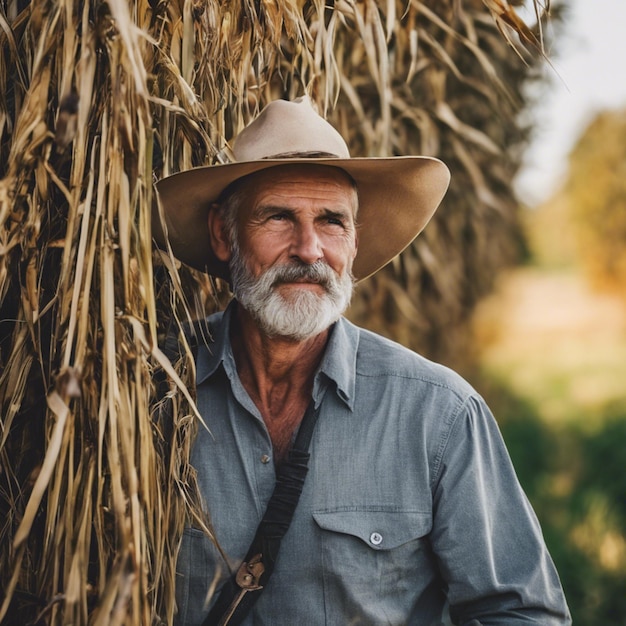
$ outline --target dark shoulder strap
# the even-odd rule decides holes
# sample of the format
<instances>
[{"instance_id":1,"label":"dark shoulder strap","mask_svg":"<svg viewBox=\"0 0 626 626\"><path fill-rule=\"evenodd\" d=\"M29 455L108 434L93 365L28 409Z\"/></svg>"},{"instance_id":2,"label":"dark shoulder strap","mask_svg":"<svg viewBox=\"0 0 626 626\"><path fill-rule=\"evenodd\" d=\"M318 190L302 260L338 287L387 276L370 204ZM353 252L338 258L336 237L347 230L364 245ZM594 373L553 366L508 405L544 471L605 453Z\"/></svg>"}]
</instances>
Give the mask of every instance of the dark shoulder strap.
<instances>
[{"instance_id":1,"label":"dark shoulder strap","mask_svg":"<svg viewBox=\"0 0 626 626\"><path fill-rule=\"evenodd\" d=\"M319 412L312 400L300 425L297 436L286 461L281 464L277 471L276 485L244 561L237 572L225 583L215 604L204 622L202 626L235 626L241 623L259 597L273 571L282 539L286 533L291 522L303 488L308 469L310 443Z\"/></svg>"}]
</instances>

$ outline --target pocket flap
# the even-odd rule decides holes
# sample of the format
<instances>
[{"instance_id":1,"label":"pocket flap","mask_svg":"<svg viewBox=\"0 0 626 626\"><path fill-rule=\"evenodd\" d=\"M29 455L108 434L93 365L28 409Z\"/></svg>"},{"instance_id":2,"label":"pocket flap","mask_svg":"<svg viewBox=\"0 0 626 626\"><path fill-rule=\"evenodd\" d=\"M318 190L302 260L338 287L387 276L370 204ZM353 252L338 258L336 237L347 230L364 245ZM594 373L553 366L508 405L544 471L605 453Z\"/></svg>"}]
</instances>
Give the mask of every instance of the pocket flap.
<instances>
[{"instance_id":1,"label":"pocket flap","mask_svg":"<svg viewBox=\"0 0 626 626\"><path fill-rule=\"evenodd\" d=\"M431 528L431 514L407 511L373 510L352 510L319 511L312 514L320 529L349 535L359 538L370 547L377 550L392 549L428 534Z\"/></svg>"}]
</instances>

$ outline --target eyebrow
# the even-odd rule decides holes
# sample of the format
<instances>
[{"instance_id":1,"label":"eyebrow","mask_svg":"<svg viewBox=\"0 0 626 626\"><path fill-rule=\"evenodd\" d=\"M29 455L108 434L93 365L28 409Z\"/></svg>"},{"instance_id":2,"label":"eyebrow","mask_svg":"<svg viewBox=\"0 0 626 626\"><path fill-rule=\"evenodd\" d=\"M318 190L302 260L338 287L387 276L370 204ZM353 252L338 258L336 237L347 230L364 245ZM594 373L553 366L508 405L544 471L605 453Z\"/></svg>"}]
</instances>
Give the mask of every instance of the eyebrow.
<instances>
[{"instance_id":1,"label":"eyebrow","mask_svg":"<svg viewBox=\"0 0 626 626\"><path fill-rule=\"evenodd\" d=\"M348 218L353 215L351 210L343 210L324 209L322 215L323 217L330 218L337 218L344 219Z\"/></svg>"},{"instance_id":2,"label":"eyebrow","mask_svg":"<svg viewBox=\"0 0 626 626\"><path fill-rule=\"evenodd\" d=\"M270 204L268 205L263 205L256 208L253 214L254 216L262 218L275 213L283 213L294 214L294 210L288 207L279 205Z\"/></svg>"},{"instance_id":3,"label":"eyebrow","mask_svg":"<svg viewBox=\"0 0 626 626\"><path fill-rule=\"evenodd\" d=\"M291 207L272 204L258 206L254 212L254 216L262 218L275 213L285 213L293 216L297 211ZM320 210L319 216L326 217L342 218L344 219L353 215L351 209L333 209L325 207Z\"/></svg>"}]
</instances>

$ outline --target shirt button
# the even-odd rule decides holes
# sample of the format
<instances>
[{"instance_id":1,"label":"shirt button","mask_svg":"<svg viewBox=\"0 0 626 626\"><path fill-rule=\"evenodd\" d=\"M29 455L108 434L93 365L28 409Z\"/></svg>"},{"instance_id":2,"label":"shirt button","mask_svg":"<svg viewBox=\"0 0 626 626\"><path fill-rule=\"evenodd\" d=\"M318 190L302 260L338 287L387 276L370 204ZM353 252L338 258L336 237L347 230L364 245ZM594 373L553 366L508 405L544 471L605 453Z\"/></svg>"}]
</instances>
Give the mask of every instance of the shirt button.
<instances>
[{"instance_id":1,"label":"shirt button","mask_svg":"<svg viewBox=\"0 0 626 626\"><path fill-rule=\"evenodd\" d=\"M271 459L269 455L265 454L261 456L261 461L264 465L265 464L269 463Z\"/></svg>"},{"instance_id":2,"label":"shirt button","mask_svg":"<svg viewBox=\"0 0 626 626\"><path fill-rule=\"evenodd\" d=\"M377 532L373 532L370 536L370 541L373 545L377 546L381 544L383 540L383 538L381 534Z\"/></svg>"}]
</instances>

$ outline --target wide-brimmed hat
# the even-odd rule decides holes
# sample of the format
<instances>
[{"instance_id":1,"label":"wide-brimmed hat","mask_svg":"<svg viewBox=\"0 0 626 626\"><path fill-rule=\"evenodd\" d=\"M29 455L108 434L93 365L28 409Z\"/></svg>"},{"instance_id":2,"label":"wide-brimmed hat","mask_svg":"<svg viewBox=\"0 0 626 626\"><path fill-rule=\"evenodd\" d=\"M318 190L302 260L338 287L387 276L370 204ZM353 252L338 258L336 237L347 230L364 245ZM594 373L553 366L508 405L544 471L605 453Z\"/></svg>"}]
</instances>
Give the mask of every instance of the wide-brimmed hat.
<instances>
[{"instance_id":1,"label":"wide-brimmed hat","mask_svg":"<svg viewBox=\"0 0 626 626\"><path fill-rule=\"evenodd\" d=\"M187 265L225 279L229 278L228 267L216 259L210 247L207 216L210 206L232 182L247 175L281 165L306 163L338 167L348 173L356 183L359 197L358 222L359 244L353 267L354 278L361 280L374 273L405 249L424 228L439 205L448 187L450 174L446 165L436 158L422 156L372 157L351 158L345 140L327 121L315 112L308 96L292 101L279 100L271 102L235 139L232 150L235 161L226 164L194 168L162 179L156 185L158 199L163 210L167 234L163 230L157 209L153 215L153 234L158 245L165 248L168 239L175 257Z\"/></svg>"}]
</instances>

